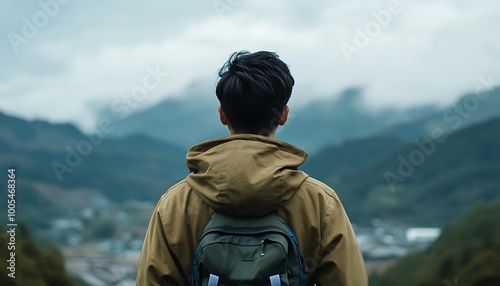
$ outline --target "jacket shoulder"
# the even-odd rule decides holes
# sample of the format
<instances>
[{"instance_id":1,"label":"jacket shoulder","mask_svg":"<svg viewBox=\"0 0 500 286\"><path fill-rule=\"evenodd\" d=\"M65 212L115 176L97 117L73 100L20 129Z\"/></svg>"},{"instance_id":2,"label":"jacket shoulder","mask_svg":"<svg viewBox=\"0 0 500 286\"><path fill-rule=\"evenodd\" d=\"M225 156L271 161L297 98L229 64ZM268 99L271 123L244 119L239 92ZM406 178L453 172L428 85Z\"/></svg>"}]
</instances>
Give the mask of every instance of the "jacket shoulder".
<instances>
[{"instance_id":1,"label":"jacket shoulder","mask_svg":"<svg viewBox=\"0 0 500 286\"><path fill-rule=\"evenodd\" d=\"M309 208L311 205L322 209L327 217L334 216L338 216L334 213L342 212L341 213L345 212L341 201L336 192L329 186L321 181L311 177L308 177L297 191L295 195L297 199L307 203Z\"/></svg>"},{"instance_id":2,"label":"jacket shoulder","mask_svg":"<svg viewBox=\"0 0 500 286\"><path fill-rule=\"evenodd\" d=\"M171 187L162 195L158 201L156 209L163 215L165 213L169 213L176 209L180 206L185 205L189 195L191 188L188 184L185 179L180 181Z\"/></svg>"},{"instance_id":3,"label":"jacket shoulder","mask_svg":"<svg viewBox=\"0 0 500 286\"><path fill-rule=\"evenodd\" d=\"M308 176L301 186L301 188L306 189L310 192L316 192L333 199L338 200L339 200L337 195L335 191L330 187L324 183L316 179Z\"/></svg>"},{"instance_id":4,"label":"jacket shoulder","mask_svg":"<svg viewBox=\"0 0 500 286\"><path fill-rule=\"evenodd\" d=\"M184 179L180 181L172 186L161 196L160 201L167 199L168 197L177 196L178 196L180 192L184 191L188 188L190 188L190 187L186 181L186 179Z\"/></svg>"}]
</instances>

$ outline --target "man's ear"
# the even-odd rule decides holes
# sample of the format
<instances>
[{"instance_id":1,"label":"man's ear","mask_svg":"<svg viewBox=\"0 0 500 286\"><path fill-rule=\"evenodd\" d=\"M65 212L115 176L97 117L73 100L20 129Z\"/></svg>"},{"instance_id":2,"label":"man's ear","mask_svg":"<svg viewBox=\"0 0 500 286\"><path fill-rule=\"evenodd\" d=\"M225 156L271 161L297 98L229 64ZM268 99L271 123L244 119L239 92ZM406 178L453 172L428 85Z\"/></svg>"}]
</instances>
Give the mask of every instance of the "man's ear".
<instances>
[{"instance_id":1,"label":"man's ear","mask_svg":"<svg viewBox=\"0 0 500 286\"><path fill-rule=\"evenodd\" d=\"M227 126L229 123L225 114L224 111L223 112L221 105L220 107L219 105L218 110L220 116L220 120L223 125Z\"/></svg>"},{"instance_id":2,"label":"man's ear","mask_svg":"<svg viewBox=\"0 0 500 286\"><path fill-rule=\"evenodd\" d=\"M289 110L289 107L286 105L283 110L282 114L279 120L278 124L281 126L285 124L287 122Z\"/></svg>"}]
</instances>

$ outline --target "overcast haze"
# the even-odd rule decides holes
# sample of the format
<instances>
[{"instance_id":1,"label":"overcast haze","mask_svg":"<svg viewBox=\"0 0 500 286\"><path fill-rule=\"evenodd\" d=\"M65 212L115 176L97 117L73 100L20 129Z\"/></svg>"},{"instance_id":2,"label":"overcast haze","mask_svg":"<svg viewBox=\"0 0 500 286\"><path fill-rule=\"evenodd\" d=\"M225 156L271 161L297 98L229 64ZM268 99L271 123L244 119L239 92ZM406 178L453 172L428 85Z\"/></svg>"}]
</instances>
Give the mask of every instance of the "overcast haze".
<instances>
[{"instance_id":1,"label":"overcast haze","mask_svg":"<svg viewBox=\"0 0 500 286\"><path fill-rule=\"evenodd\" d=\"M233 51L244 49L252 51L263 50L276 51L289 65L296 80L291 106L299 106L314 99L337 95L340 91L353 86L365 86L366 104L375 108L382 106L406 106L433 103L441 105L449 104L465 92L473 91L479 82L478 77L490 75L500 83L500 2L492 0L480 1L372 1L258 1L230 0L202 1L87 1L69 0L13 1L2 1L1 20L0 111L28 118L41 118L56 122L70 121L87 130L95 122L97 110L109 106L123 94L128 97L133 89L143 84L143 78L156 68L169 74L133 106L138 110L148 107L169 96L178 95L193 81L207 82L206 93L201 96L213 97L217 70ZM371 34L363 46L356 45L355 36L368 28ZM26 23L25 18L39 30L27 36L22 34ZM356 48L356 52L347 57L342 45ZM376 13L390 17L374 25ZM39 3L51 3L48 15Z\"/></svg>"}]
</instances>

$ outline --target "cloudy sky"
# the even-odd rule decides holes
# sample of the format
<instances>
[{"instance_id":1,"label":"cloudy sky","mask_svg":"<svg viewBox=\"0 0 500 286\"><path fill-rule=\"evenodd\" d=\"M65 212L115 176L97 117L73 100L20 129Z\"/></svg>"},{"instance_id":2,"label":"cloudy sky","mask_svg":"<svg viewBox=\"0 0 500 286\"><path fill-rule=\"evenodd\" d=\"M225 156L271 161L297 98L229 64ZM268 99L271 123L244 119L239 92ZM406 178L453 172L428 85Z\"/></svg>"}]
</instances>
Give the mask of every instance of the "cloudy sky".
<instances>
[{"instance_id":1,"label":"cloudy sky","mask_svg":"<svg viewBox=\"0 0 500 286\"><path fill-rule=\"evenodd\" d=\"M500 2L493 0L476 1L454 0L299 1L261 0L117 1L50 0L30 1L2 1L0 12L2 39L0 43L0 111L30 119L41 118L56 122L74 122L83 129L90 128L96 119L96 111L122 101L139 110L152 105L169 96L182 96L184 90L193 82L206 82L206 97L213 97L217 70L233 51L244 49L252 51L263 50L275 51L288 63L297 82L291 105L300 105L317 98L334 96L348 87L361 86L365 87L366 105L375 108L383 106L406 106L431 103L448 104L465 92L473 91L479 82L478 77L491 77L500 82Z\"/></svg>"}]
</instances>

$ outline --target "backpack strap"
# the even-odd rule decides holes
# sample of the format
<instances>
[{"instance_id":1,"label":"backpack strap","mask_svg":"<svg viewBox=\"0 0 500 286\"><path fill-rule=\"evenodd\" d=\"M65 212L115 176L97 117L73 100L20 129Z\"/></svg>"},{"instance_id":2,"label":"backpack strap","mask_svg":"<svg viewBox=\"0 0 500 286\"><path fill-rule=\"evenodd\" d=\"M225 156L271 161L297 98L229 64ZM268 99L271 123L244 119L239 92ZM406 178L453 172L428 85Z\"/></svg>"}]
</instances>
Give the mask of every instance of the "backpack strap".
<instances>
[{"instance_id":1,"label":"backpack strap","mask_svg":"<svg viewBox=\"0 0 500 286\"><path fill-rule=\"evenodd\" d=\"M217 286L218 284L219 277L217 275L211 274L210 274L208 282L208 285L206 286Z\"/></svg>"},{"instance_id":2,"label":"backpack strap","mask_svg":"<svg viewBox=\"0 0 500 286\"><path fill-rule=\"evenodd\" d=\"M270 280L271 286L281 286L281 280L279 274L275 274L277 275L270 276Z\"/></svg>"}]
</instances>

